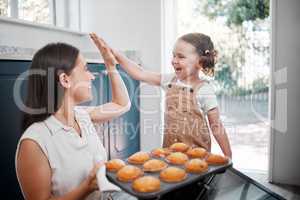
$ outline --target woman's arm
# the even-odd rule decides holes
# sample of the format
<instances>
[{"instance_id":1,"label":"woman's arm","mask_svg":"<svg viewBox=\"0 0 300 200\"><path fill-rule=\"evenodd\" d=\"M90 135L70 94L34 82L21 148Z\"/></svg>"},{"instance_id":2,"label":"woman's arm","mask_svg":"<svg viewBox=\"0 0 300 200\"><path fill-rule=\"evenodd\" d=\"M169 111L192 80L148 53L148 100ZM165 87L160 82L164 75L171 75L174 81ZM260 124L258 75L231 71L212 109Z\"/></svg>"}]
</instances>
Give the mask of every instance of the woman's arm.
<instances>
[{"instance_id":1,"label":"woman's arm","mask_svg":"<svg viewBox=\"0 0 300 200\"><path fill-rule=\"evenodd\" d=\"M222 151L225 156L232 157L231 147L224 127L220 119L219 109L217 107L208 111L208 114L207 114L210 127L211 130Z\"/></svg>"},{"instance_id":2,"label":"woman's arm","mask_svg":"<svg viewBox=\"0 0 300 200\"><path fill-rule=\"evenodd\" d=\"M91 34L92 39L99 50L104 60L107 70L112 89L112 98L111 102L95 107L88 108L88 111L92 120L95 122L103 122L109 120L122 114L126 112L130 109L131 104L127 89L121 77L116 68L116 61L114 56L111 51L101 39L95 34Z\"/></svg>"},{"instance_id":3,"label":"woman's arm","mask_svg":"<svg viewBox=\"0 0 300 200\"><path fill-rule=\"evenodd\" d=\"M19 150L17 157L17 164L16 169L19 182L23 193L26 200L79 200L85 198L89 194L95 190L98 189L96 179L96 173L100 166L100 164L96 165L87 178L76 188L64 195L60 197L53 197L51 193L51 171L48 160L39 146L36 142L30 139L26 139L21 142Z\"/></svg>"}]
</instances>

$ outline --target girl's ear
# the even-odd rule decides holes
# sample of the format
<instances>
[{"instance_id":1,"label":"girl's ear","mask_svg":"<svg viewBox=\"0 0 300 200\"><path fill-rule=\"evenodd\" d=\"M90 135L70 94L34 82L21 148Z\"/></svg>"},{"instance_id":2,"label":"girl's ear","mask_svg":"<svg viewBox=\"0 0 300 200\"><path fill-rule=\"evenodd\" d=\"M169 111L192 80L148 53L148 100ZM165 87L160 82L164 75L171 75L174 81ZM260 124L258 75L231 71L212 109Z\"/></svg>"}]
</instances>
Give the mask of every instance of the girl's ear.
<instances>
[{"instance_id":1,"label":"girl's ear","mask_svg":"<svg viewBox=\"0 0 300 200\"><path fill-rule=\"evenodd\" d=\"M71 87L71 83L70 79L66 73L61 73L59 76L59 81L61 85L65 88L70 88Z\"/></svg>"},{"instance_id":2,"label":"girl's ear","mask_svg":"<svg viewBox=\"0 0 300 200\"><path fill-rule=\"evenodd\" d=\"M197 63L196 66L198 69L202 70L203 68L203 63L201 59L199 58Z\"/></svg>"}]
</instances>

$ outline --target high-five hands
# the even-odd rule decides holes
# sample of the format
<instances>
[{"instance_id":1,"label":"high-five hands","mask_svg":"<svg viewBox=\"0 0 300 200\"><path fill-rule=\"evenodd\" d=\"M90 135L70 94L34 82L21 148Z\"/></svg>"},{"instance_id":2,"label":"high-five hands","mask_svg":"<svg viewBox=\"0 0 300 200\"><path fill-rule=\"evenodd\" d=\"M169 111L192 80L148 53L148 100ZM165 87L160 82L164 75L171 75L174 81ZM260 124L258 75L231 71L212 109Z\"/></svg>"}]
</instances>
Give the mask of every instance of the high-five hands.
<instances>
[{"instance_id":1,"label":"high-five hands","mask_svg":"<svg viewBox=\"0 0 300 200\"><path fill-rule=\"evenodd\" d=\"M112 52L112 51L108 45L107 45L105 41L94 33L90 33L90 36L93 41L99 50L104 60L105 66L109 69L115 68L117 62L115 57Z\"/></svg>"}]
</instances>

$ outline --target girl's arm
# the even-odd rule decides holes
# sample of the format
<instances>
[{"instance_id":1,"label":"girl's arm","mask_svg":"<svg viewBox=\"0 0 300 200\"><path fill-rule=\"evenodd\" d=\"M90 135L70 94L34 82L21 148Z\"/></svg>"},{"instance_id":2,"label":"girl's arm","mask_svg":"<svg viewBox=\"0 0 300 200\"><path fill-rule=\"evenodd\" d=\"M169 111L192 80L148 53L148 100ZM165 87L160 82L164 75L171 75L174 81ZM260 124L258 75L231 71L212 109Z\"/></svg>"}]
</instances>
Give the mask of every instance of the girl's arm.
<instances>
[{"instance_id":1,"label":"girl's arm","mask_svg":"<svg viewBox=\"0 0 300 200\"><path fill-rule=\"evenodd\" d=\"M121 53L117 51L113 51L114 54L117 60L123 69L133 78L137 80L145 82L152 85L156 85L159 86L161 82L161 74L155 72L147 71L143 69L137 64L131 60Z\"/></svg>"},{"instance_id":2,"label":"girl's arm","mask_svg":"<svg viewBox=\"0 0 300 200\"><path fill-rule=\"evenodd\" d=\"M111 119L117 117L126 112L130 109L131 104L127 90L125 85L116 68L116 61L114 56L111 51L101 38L100 38L95 34L91 34L91 37L94 42L102 55L108 72L108 74L112 89L112 98L111 102L95 107L88 107L88 111L93 122L103 122Z\"/></svg>"},{"instance_id":3,"label":"girl's arm","mask_svg":"<svg viewBox=\"0 0 300 200\"><path fill-rule=\"evenodd\" d=\"M36 142L30 139L26 139L21 142L19 150L17 157L17 164L16 169L19 182L25 199L28 200L79 200L83 199L87 196L92 192L98 189L96 177L96 173L99 168L102 164L97 164L84 181L78 186L69 192L62 196L58 197L54 197L51 193L51 169L48 160L39 146Z\"/></svg>"},{"instance_id":4,"label":"girl's arm","mask_svg":"<svg viewBox=\"0 0 300 200\"><path fill-rule=\"evenodd\" d=\"M207 114L210 127L211 130L213 135L218 143L224 155L229 157L231 158L232 156L231 147L224 127L220 119L220 116L218 108L217 107L208 111L208 114Z\"/></svg>"},{"instance_id":5,"label":"girl's arm","mask_svg":"<svg viewBox=\"0 0 300 200\"><path fill-rule=\"evenodd\" d=\"M131 60L121 53L117 51L113 50L113 54L114 54L118 62L125 71L133 78L137 80L145 82L152 85L160 86L161 84L161 74L159 73L148 71L147 71L143 69L137 64Z\"/></svg>"}]
</instances>

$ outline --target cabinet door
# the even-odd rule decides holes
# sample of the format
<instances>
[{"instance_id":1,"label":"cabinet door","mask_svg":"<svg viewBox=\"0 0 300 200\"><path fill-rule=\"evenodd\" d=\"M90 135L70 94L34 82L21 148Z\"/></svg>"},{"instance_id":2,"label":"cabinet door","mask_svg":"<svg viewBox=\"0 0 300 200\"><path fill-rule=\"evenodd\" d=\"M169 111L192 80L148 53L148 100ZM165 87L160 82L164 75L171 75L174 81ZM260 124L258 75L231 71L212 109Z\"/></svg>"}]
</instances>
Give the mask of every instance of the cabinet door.
<instances>
[{"instance_id":1,"label":"cabinet door","mask_svg":"<svg viewBox=\"0 0 300 200\"><path fill-rule=\"evenodd\" d=\"M134 153L140 150L140 126L139 121L140 123L139 106L140 102L139 101L139 82L134 80L126 73L118 68L122 78L127 88L131 101L131 109L120 117L111 121L109 124L110 148L110 158L125 158ZM109 98L111 98L111 86L109 89Z\"/></svg>"},{"instance_id":2,"label":"cabinet door","mask_svg":"<svg viewBox=\"0 0 300 200\"><path fill-rule=\"evenodd\" d=\"M30 62L23 62L9 61L1 60L0 65L0 104L1 140L1 177L2 179L0 189L1 187L1 195L6 197L6 199L22 199L22 194L17 181L15 170L15 154L18 141L21 135L21 113L17 105L21 103L14 98L14 89L15 81L19 74L20 74L26 70L30 64ZM26 81L25 79L19 91L15 88L15 92L20 99L24 100L26 88Z\"/></svg>"}]
</instances>

